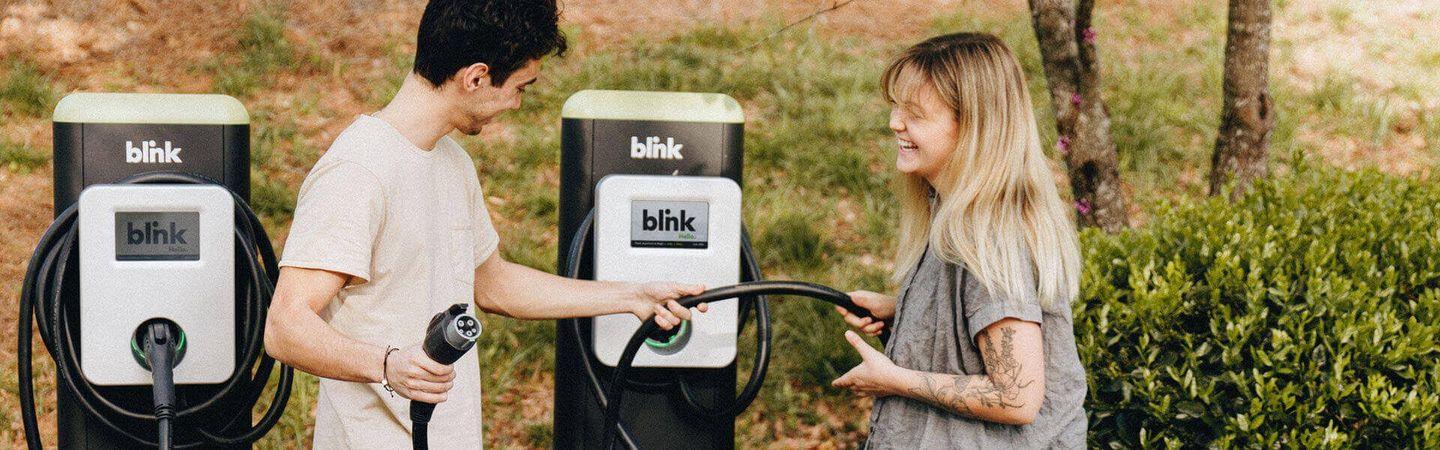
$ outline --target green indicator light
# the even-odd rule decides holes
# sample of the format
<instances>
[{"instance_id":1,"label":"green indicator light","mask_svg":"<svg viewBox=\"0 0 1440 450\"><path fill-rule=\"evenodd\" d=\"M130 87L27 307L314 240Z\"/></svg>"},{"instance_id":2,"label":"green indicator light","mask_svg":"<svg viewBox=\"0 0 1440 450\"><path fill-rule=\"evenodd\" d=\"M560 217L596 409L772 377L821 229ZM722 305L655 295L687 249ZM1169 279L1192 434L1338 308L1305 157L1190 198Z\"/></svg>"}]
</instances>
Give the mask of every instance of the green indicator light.
<instances>
[{"instance_id":1,"label":"green indicator light","mask_svg":"<svg viewBox=\"0 0 1440 450\"><path fill-rule=\"evenodd\" d=\"M675 345L683 339L687 335L689 326L689 321L682 321L678 332L677 332L664 341L659 341L652 338L646 339L645 344L656 349L664 349Z\"/></svg>"}]
</instances>

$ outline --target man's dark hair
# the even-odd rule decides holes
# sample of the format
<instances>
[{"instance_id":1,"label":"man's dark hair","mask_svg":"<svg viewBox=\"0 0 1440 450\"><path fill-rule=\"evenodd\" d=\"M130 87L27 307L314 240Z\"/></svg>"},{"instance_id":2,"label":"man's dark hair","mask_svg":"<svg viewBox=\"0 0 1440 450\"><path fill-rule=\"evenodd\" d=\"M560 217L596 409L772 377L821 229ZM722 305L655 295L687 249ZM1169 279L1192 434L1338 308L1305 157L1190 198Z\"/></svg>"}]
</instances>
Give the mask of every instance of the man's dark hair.
<instances>
[{"instance_id":1,"label":"man's dark hair","mask_svg":"<svg viewBox=\"0 0 1440 450\"><path fill-rule=\"evenodd\" d=\"M555 0L431 0L425 8L418 30L414 71L435 86L442 85L464 67L477 63L487 63L493 87L502 85L511 74L529 61L553 53L560 57L567 48L566 38L558 27L559 10Z\"/></svg>"}]
</instances>

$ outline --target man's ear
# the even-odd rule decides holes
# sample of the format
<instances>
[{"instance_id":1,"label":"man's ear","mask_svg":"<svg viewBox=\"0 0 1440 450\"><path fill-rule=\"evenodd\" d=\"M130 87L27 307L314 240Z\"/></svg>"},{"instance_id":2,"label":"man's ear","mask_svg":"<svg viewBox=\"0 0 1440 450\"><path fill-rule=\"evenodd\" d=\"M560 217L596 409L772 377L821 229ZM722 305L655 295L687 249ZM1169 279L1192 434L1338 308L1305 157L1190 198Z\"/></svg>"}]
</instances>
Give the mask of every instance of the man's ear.
<instances>
[{"instance_id":1,"label":"man's ear","mask_svg":"<svg viewBox=\"0 0 1440 450\"><path fill-rule=\"evenodd\" d=\"M490 85L491 81L488 64L482 63L476 63L468 66L464 67L458 72L456 81L460 81L460 87L466 91L473 91L481 88Z\"/></svg>"}]
</instances>

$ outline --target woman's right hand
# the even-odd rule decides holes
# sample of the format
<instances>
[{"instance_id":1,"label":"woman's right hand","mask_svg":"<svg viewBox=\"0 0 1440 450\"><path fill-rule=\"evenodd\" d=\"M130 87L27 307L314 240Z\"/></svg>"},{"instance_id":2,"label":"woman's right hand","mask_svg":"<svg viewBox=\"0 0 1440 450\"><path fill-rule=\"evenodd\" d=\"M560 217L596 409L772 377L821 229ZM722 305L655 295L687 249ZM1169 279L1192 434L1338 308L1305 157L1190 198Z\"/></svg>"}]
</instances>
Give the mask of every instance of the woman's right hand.
<instances>
[{"instance_id":1,"label":"woman's right hand","mask_svg":"<svg viewBox=\"0 0 1440 450\"><path fill-rule=\"evenodd\" d=\"M872 317L862 317L854 314L839 306L835 307L836 311L842 315L846 323L856 330L871 336L878 336L888 321L894 317L896 301L894 297L879 293L868 291L860 290L847 293L852 301L857 305L869 311Z\"/></svg>"}]
</instances>

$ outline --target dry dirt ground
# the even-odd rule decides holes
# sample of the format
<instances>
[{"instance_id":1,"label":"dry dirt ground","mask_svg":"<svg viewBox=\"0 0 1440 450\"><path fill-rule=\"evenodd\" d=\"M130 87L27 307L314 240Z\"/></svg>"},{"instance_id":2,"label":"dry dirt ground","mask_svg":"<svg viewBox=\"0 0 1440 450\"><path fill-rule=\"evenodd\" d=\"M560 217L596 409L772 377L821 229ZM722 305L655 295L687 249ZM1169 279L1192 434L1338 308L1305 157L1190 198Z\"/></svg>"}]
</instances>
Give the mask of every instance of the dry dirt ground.
<instances>
[{"instance_id":1,"label":"dry dirt ground","mask_svg":"<svg viewBox=\"0 0 1440 450\"><path fill-rule=\"evenodd\" d=\"M64 91L207 92L213 88L212 73L198 69L235 50L235 33L252 10L275 4L258 1L220 2L200 0L0 0L0 60L19 57L32 62ZM1314 85L1338 74L1360 81L1355 94L1400 112L1393 126L1396 130L1416 129L1416 111L1436 110L1440 55L1440 2L1425 0L1354 2L1342 0L1293 0L1276 18L1274 75ZM295 118L301 139L311 148L324 148L354 114L377 108L371 92L372 81L396 71L387 56L413 32L421 7L421 1L350 0L346 1L285 3L286 38L344 64L346 70L299 75L283 73L247 106L282 111L303 95L321 94L312 116ZM587 35L584 46L621 45L638 36L659 37L700 26L761 21L772 29L837 4L830 0L779 2L758 0L645 2L630 0L571 0L565 2L565 24ZM0 429L0 442L22 445L14 381L15 304L26 259L50 219L49 167L28 171L0 167L0 342L0 360L0 409L11 429ZM1024 2L898 1L857 0L788 31L857 36L878 40L914 41L924 36L936 12L967 8L1024 17ZM1328 160L1345 167L1374 166L1397 174L1425 171L1435 158L1419 133L1405 133L1382 147L1356 139L1339 139L1317 132L1299 139L1316 145ZM0 116L0 134L6 140L49 152L49 121L6 113ZM548 415L549 393L539 388L503 403L520 405L528 415ZM1165 14L1173 1L1121 1ZM1404 99L1394 93L1403 86L1423 86L1419 99ZM295 168L286 181L296 186L307 168ZM40 383L50 383L49 366L40 362ZM42 426L53 429L53 416L46 415ZM824 442L823 435L794 446ZM575 48L576 57L596 48Z\"/></svg>"}]
</instances>

